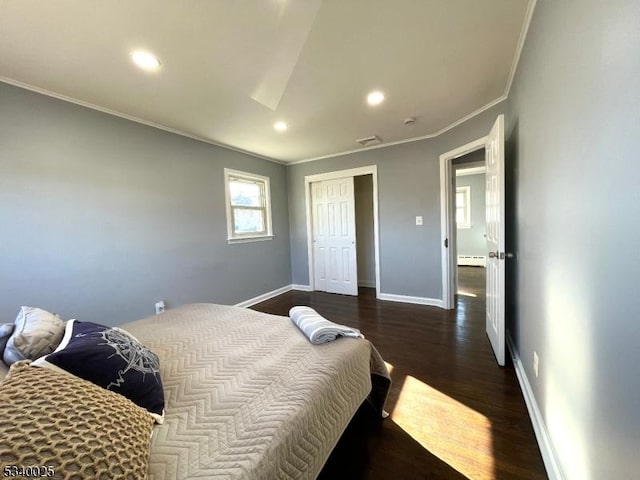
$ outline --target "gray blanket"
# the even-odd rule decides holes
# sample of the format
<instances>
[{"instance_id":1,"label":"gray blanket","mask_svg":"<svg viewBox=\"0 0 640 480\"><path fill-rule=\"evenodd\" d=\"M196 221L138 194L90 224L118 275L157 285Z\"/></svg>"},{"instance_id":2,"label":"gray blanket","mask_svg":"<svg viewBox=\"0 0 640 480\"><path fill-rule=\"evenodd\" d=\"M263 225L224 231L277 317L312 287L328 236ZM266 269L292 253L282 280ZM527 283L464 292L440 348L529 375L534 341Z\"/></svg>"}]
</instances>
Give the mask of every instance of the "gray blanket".
<instances>
[{"instance_id":1,"label":"gray blanket","mask_svg":"<svg viewBox=\"0 0 640 480\"><path fill-rule=\"evenodd\" d=\"M386 367L368 340L347 338L320 345L312 345L287 317L272 316L246 309L208 304L193 304L170 310L165 313L121 326L158 354L166 400L165 424L155 427L152 443L149 475L151 479L235 479L258 480L315 479L353 415L366 398L380 411L386 395L384 388ZM372 390L372 377L378 386Z\"/></svg>"}]
</instances>

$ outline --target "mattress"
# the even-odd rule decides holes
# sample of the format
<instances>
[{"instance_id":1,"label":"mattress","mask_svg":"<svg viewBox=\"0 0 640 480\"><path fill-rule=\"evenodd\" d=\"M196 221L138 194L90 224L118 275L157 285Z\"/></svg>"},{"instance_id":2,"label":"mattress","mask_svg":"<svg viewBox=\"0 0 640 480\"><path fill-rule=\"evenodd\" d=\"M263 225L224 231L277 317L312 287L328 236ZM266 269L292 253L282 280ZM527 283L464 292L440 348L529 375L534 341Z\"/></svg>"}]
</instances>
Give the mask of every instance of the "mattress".
<instances>
[{"instance_id":1,"label":"mattress","mask_svg":"<svg viewBox=\"0 0 640 480\"><path fill-rule=\"evenodd\" d=\"M235 307L207 304L192 304L122 326L159 355L167 410L164 424L155 427L152 439L149 475L150 479L312 479L316 477L354 413L371 392L371 363L375 349L364 339L344 338L322 345L312 345L287 317L274 316Z\"/></svg>"}]
</instances>

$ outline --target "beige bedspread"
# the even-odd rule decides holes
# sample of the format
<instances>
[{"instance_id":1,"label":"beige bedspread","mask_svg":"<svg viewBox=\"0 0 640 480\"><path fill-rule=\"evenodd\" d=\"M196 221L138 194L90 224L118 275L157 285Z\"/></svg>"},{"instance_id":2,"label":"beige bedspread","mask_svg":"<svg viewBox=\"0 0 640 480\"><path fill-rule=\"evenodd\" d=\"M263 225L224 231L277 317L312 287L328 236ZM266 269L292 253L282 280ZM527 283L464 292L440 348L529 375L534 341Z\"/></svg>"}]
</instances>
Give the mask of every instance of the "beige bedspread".
<instances>
[{"instance_id":1,"label":"beige bedspread","mask_svg":"<svg viewBox=\"0 0 640 480\"><path fill-rule=\"evenodd\" d=\"M159 355L166 399L166 423L155 427L151 448L150 479L312 479L316 477L352 416L371 390L370 369L372 350L367 340L344 338L322 345L312 345L287 317L272 316L246 309L208 304L192 304L122 326Z\"/></svg>"}]
</instances>

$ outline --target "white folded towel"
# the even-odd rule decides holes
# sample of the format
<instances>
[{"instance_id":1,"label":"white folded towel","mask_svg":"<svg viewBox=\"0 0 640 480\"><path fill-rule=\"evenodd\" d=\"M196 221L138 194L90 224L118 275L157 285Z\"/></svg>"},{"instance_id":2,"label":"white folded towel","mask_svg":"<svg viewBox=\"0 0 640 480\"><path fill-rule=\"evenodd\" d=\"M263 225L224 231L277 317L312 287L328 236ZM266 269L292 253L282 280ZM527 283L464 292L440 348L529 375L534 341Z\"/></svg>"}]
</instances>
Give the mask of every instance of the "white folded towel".
<instances>
[{"instance_id":1,"label":"white folded towel","mask_svg":"<svg viewBox=\"0 0 640 480\"><path fill-rule=\"evenodd\" d=\"M319 315L316 311L309 307L303 306L296 306L290 309L289 315L291 319L309 340L313 344L320 344L335 340L338 336L342 336L360 338L365 338L358 329L334 323Z\"/></svg>"}]
</instances>

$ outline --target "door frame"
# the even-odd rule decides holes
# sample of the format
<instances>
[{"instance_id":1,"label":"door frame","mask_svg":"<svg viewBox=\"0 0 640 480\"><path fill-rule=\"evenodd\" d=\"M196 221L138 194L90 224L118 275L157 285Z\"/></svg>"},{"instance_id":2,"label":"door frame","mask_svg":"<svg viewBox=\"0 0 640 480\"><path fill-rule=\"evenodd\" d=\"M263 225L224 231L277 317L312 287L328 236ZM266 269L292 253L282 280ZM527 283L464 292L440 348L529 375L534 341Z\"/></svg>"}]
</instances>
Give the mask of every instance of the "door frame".
<instances>
[{"instance_id":1,"label":"door frame","mask_svg":"<svg viewBox=\"0 0 640 480\"><path fill-rule=\"evenodd\" d=\"M305 199L306 221L309 286L311 291L315 291L315 284L313 246L313 228L311 200L311 183L328 180L372 174L373 188L374 255L376 288L376 298L380 298L380 277L379 244L379 225L378 194L377 165L370 165L368 166L304 176L305 186Z\"/></svg>"},{"instance_id":2,"label":"door frame","mask_svg":"<svg viewBox=\"0 0 640 480\"><path fill-rule=\"evenodd\" d=\"M441 254L442 276L442 308L450 310L455 308L455 287L457 260L455 253L456 249L454 242L456 237L455 226L454 190L453 186L454 178L453 160L467 154L481 149L485 149L488 137L484 136L440 155L441 229Z\"/></svg>"}]
</instances>

